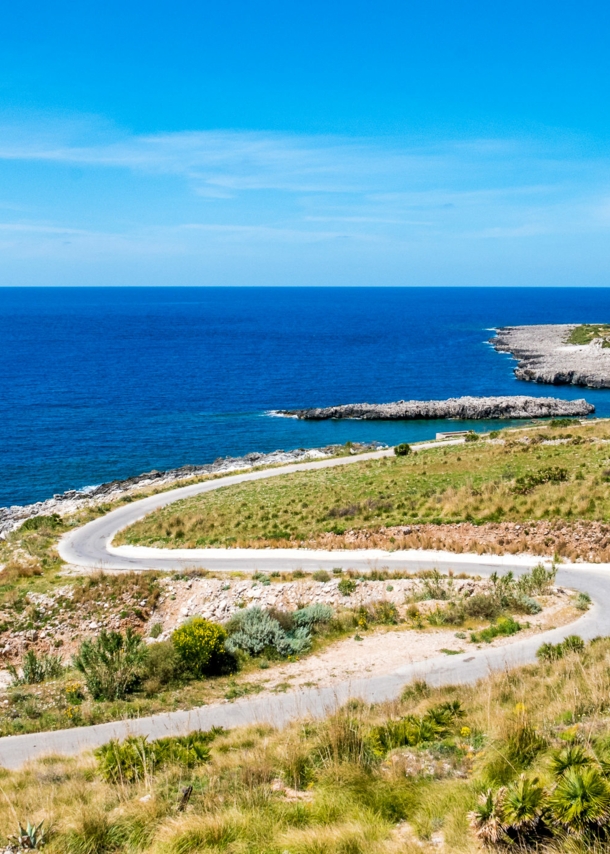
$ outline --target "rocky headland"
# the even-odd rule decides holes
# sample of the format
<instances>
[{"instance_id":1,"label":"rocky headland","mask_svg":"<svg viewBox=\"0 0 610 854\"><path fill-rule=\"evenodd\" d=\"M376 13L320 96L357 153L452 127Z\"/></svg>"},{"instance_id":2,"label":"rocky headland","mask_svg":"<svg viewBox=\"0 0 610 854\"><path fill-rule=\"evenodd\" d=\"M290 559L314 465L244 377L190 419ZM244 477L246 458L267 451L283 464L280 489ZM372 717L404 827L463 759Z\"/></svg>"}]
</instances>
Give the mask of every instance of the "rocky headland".
<instances>
[{"instance_id":1,"label":"rocky headland","mask_svg":"<svg viewBox=\"0 0 610 854\"><path fill-rule=\"evenodd\" d=\"M340 405L329 407L279 411L275 414L307 420L343 419L380 420L462 419L466 420L499 419L524 419L550 417L581 417L589 415L595 411L595 407L583 399L571 401L552 398L542 398L523 396L483 397L468 397L443 400L419 401L414 400L380 404L361 403Z\"/></svg>"},{"instance_id":2,"label":"rocky headland","mask_svg":"<svg viewBox=\"0 0 610 854\"><path fill-rule=\"evenodd\" d=\"M542 325L507 327L497 329L496 336L489 341L497 351L509 353L519 362L513 373L519 380L552 384L570 384L594 388L610 388L610 348L608 340L602 337L594 337L586 343L570 343L569 339L574 337L575 330L587 328L574 324Z\"/></svg>"},{"instance_id":3,"label":"rocky headland","mask_svg":"<svg viewBox=\"0 0 610 854\"><path fill-rule=\"evenodd\" d=\"M382 449L386 446L379 442L374 441L369 443L352 443L347 452L345 446L335 445L311 449L299 449L288 451L278 450L269 454L251 453L241 457L219 458L211 464L186 466L162 472L155 470L123 480L117 480L79 490L71 490L58 494L47 500L28 505L16 505L9 507L0 507L0 539L15 530L28 519L40 515L68 515L86 507L114 501L126 495L136 494L151 488L158 489L195 478L241 471L256 467L278 465L328 458L343 453L360 453Z\"/></svg>"}]
</instances>

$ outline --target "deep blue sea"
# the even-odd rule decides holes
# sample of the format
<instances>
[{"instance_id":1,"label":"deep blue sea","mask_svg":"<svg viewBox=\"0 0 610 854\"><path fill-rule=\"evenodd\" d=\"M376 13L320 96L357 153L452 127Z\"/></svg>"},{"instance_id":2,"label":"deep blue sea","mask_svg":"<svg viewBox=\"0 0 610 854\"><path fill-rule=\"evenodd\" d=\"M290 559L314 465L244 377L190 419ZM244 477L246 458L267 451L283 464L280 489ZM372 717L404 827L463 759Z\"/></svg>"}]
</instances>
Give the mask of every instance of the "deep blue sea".
<instances>
[{"instance_id":1,"label":"deep blue sea","mask_svg":"<svg viewBox=\"0 0 610 854\"><path fill-rule=\"evenodd\" d=\"M602 415L610 416L610 392L516 382L511 357L496 353L487 343L492 327L517 324L609 321L610 289L301 288L0 288L0 506L40 501L55 493L147 471L208 462L220 456L375 439L392 444L435 436L443 422L306 422L267 416L267 410L355 402L383 402L404 398L429 399L463 395L529 394L588 398Z\"/></svg>"}]
</instances>

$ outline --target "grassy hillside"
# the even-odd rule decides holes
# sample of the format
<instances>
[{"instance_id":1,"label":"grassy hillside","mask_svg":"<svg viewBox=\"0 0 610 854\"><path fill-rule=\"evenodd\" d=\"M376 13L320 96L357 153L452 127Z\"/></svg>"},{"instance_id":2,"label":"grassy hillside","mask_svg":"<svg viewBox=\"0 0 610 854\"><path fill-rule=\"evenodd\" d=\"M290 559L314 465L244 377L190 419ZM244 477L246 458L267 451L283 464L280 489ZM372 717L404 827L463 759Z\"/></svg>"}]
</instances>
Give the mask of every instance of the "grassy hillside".
<instances>
[{"instance_id":1,"label":"grassy hillside","mask_svg":"<svg viewBox=\"0 0 610 854\"><path fill-rule=\"evenodd\" d=\"M236 854L389 854L420 851L474 852L481 850L481 838L499 838L491 850L545 850L579 852L609 850L610 794L610 725L608 721L610 640L604 638L580 649L578 644L550 651L540 664L488 677L476 686L430 689L424 682L408 687L400 701L371 708L354 701L324 721L295 724L280 733L264 726L206 737L186 743L167 740L153 748L139 741L75 759L48 759L19 772L1 772L0 839L4 843L20 824L45 822L48 854L140 854L187 854L208 851Z\"/></svg>"},{"instance_id":2,"label":"grassy hillside","mask_svg":"<svg viewBox=\"0 0 610 854\"><path fill-rule=\"evenodd\" d=\"M498 436L458 446L434 449L402 457L364 462L333 469L292 474L282 478L229 487L210 494L181 501L151 515L121 533L116 542L166 547L255 546L307 542L329 533L341 535L348 530L376 530L399 525L455 523L525 522L533 520L608 520L610 512L610 426L603 422L584 426L546 427L531 431L502 431Z\"/></svg>"}]
</instances>

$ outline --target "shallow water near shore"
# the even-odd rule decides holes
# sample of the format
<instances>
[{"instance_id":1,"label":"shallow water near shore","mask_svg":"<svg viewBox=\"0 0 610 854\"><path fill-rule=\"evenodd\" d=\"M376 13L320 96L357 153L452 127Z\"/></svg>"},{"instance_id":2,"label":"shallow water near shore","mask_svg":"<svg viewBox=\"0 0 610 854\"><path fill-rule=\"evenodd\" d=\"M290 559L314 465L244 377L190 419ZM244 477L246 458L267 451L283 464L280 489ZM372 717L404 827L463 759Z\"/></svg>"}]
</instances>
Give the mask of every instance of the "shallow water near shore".
<instances>
[{"instance_id":1,"label":"shallow water near shore","mask_svg":"<svg viewBox=\"0 0 610 854\"><path fill-rule=\"evenodd\" d=\"M0 292L0 506L33 502L63 491L159 469L210 462L220 456L371 440L392 443L430 439L438 430L495 427L499 422L308 422L266 415L269 410L359 402L384 402L402 399L440 399L454 396L521 394L570 398L584 397L597 407L597 415L610 416L610 392L518 382L513 375L514 360L486 344L495 326L541 323L600 322L610 318L610 289L587 289L251 288L74 288L22 289L2 288Z\"/></svg>"}]
</instances>

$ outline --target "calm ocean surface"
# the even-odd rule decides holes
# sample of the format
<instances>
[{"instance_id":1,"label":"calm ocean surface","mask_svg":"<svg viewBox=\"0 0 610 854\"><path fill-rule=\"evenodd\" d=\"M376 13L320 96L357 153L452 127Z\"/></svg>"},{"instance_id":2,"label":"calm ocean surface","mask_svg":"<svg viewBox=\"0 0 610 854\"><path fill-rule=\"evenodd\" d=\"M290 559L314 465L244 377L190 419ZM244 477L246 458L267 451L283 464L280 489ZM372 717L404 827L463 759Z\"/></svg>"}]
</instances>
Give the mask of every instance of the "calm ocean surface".
<instances>
[{"instance_id":1,"label":"calm ocean surface","mask_svg":"<svg viewBox=\"0 0 610 854\"><path fill-rule=\"evenodd\" d=\"M220 456L324 445L352 440L408 441L432 437L443 422L303 422L264 415L270 409L364 401L373 402L471 395L521 394L584 397L596 405L598 414L610 416L610 392L522 383L514 380L512 359L489 348L490 327L516 324L606 321L610 318L610 289L341 289L73 288L23 289L0 288L0 506L34 502L65 490L159 469L209 462Z\"/></svg>"}]
</instances>

